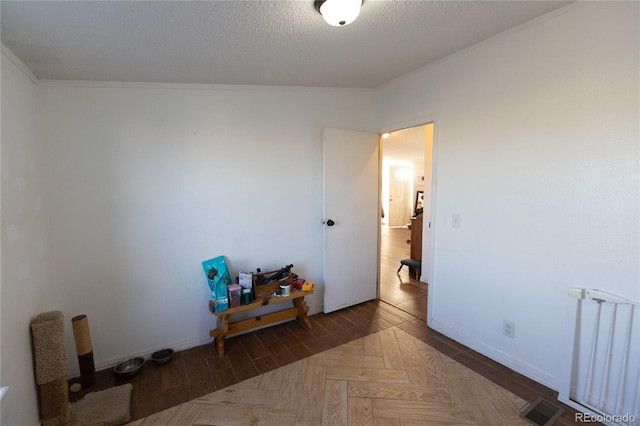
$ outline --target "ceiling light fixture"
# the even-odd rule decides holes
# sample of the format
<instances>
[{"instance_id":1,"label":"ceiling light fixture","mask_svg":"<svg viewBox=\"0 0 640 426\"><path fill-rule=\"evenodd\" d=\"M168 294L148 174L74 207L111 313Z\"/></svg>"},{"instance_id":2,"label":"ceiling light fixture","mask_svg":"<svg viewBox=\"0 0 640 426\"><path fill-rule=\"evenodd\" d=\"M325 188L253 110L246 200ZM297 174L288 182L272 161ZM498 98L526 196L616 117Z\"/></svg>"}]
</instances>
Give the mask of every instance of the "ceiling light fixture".
<instances>
[{"instance_id":1,"label":"ceiling light fixture","mask_svg":"<svg viewBox=\"0 0 640 426\"><path fill-rule=\"evenodd\" d=\"M333 26L344 26L349 24L357 18L359 14L363 0L316 0L314 4L316 9L323 17L327 23Z\"/></svg>"}]
</instances>

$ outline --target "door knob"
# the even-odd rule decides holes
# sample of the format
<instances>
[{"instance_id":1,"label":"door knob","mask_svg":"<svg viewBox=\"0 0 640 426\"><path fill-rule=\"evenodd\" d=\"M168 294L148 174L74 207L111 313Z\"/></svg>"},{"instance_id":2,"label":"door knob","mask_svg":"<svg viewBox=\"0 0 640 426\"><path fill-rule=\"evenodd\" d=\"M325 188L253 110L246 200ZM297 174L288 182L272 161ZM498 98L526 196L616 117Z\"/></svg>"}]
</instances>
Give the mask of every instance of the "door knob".
<instances>
[{"instance_id":1,"label":"door knob","mask_svg":"<svg viewBox=\"0 0 640 426\"><path fill-rule=\"evenodd\" d=\"M335 224L336 223L332 220L330 219L326 221L327 226L334 226Z\"/></svg>"}]
</instances>

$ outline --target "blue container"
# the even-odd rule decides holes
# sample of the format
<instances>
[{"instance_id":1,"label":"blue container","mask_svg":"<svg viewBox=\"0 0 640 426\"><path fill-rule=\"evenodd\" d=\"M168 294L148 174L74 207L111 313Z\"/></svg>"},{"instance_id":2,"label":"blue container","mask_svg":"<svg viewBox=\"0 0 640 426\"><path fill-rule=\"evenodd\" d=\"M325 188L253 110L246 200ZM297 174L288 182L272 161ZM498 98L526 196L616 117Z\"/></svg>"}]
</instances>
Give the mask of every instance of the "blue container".
<instances>
[{"instance_id":1,"label":"blue container","mask_svg":"<svg viewBox=\"0 0 640 426\"><path fill-rule=\"evenodd\" d=\"M213 258L202 262L202 263L211 293L211 297L214 302L214 308L216 312L223 311L229 308L227 285L231 284L231 277L229 273L224 255Z\"/></svg>"}]
</instances>

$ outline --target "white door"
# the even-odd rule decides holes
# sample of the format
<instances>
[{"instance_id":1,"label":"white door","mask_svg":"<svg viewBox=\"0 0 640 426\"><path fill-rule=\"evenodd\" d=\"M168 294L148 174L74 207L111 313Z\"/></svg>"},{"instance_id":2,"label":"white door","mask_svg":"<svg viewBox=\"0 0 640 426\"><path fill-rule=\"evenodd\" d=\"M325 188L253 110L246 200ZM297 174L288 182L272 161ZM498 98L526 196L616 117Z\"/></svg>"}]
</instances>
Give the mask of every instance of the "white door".
<instances>
[{"instance_id":1,"label":"white door","mask_svg":"<svg viewBox=\"0 0 640 426\"><path fill-rule=\"evenodd\" d=\"M411 219L410 206L411 201L410 194L410 181L412 178L412 170L406 166L391 166L389 173L389 226L405 226L409 224Z\"/></svg>"},{"instance_id":2,"label":"white door","mask_svg":"<svg viewBox=\"0 0 640 426\"><path fill-rule=\"evenodd\" d=\"M378 259L378 235L380 219L379 186L379 138L376 134L338 129L326 128L323 135L324 149L324 312L330 312L377 298Z\"/></svg>"}]
</instances>

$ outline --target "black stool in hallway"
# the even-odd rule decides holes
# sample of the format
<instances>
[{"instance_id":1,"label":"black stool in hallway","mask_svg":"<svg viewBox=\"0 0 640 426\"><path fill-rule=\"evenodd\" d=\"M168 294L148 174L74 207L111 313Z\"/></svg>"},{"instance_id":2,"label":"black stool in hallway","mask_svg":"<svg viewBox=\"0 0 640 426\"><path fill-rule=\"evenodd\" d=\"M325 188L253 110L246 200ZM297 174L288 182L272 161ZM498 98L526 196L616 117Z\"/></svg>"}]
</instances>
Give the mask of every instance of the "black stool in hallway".
<instances>
[{"instance_id":1,"label":"black stool in hallway","mask_svg":"<svg viewBox=\"0 0 640 426\"><path fill-rule=\"evenodd\" d=\"M402 259L400 262L400 266L397 272L398 276L402 283L402 279L400 277L400 272L402 268L405 264L409 269L409 277L415 279L419 279L420 275L421 267L421 261L413 259Z\"/></svg>"}]
</instances>

